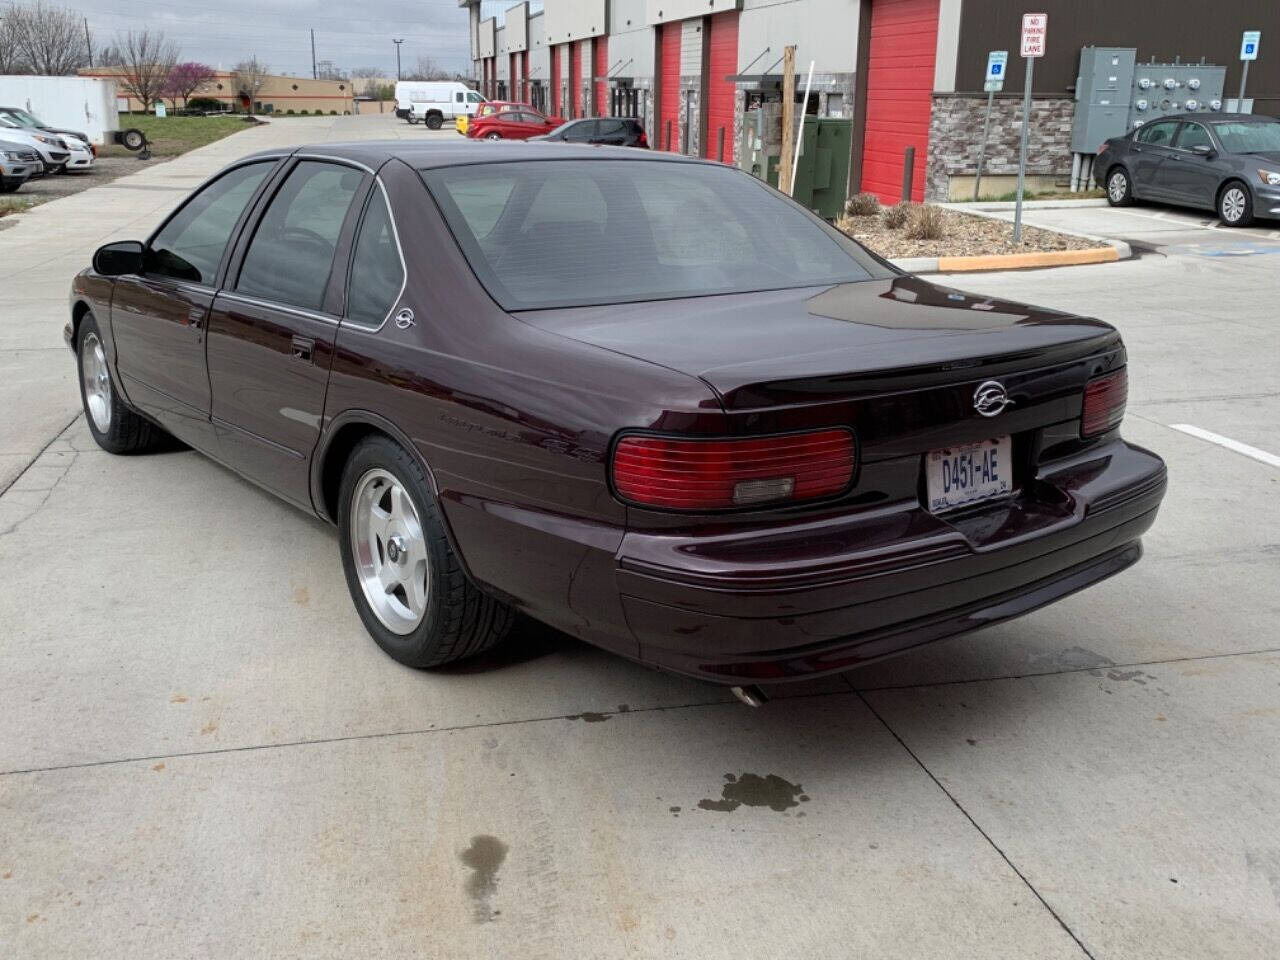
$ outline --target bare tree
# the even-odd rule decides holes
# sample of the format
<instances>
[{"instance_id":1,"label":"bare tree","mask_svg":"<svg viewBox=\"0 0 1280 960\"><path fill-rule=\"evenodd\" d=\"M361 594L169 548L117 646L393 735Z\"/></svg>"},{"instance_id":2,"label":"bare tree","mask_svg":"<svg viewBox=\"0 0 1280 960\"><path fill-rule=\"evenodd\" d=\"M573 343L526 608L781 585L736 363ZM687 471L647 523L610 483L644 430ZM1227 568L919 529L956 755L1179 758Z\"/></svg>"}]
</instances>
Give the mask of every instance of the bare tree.
<instances>
[{"instance_id":1,"label":"bare tree","mask_svg":"<svg viewBox=\"0 0 1280 960\"><path fill-rule=\"evenodd\" d=\"M419 56L414 69L405 75L405 79L420 81L430 81L447 80L451 78L450 72L440 67L433 58L425 56Z\"/></svg>"},{"instance_id":2,"label":"bare tree","mask_svg":"<svg viewBox=\"0 0 1280 960\"><path fill-rule=\"evenodd\" d=\"M56 76L71 74L88 62L85 31L79 15L67 9L46 4L43 0L37 0L35 4L20 6L11 2L4 12L2 20L11 38L10 42L27 71L40 75ZM0 49L6 42L0 38ZM0 51L0 61L5 57Z\"/></svg>"},{"instance_id":3,"label":"bare tree","mask_svg":"<svg viewBox=\"0 0 1280 960\"><path fill-rule=\"evenodd\" d=\"M95 64L100 67L123 67L126 63L125 56L118 43L113 42L95 43Z\"/></svg>"},{"instance_id":4,"label":"bare tree","mask_svg":"<svg viewBox=\"0 0 1280 960\"><path fill-rule=\"evenodd\" d=\"M164 95L172 72L177 62L180 50L178 43L166 39L162 31L152 31L145 28L139 31L130 31L118 40L124 62L121 80L125 93L142 103L143 111L147 110Z\"/></svg>"},{"instance_id":5,"label":"bare tree","mask_svg":"<svg viewBox=\"0 0 1280 960\"><path fill-rule=\"evenodd\" d=\"M0 75L26 74L27 69L18 40L18 24L20 15L15 7L11 4L0 9Z\"/></svg>"},{"instance_id":6,"label":"bare tree","mask_svg":"<svg viewBox=\"0 0 1280 960\"><path fill-rule=\"evenodd\" d=\"M206 64L195 62L183 62L175 65L170 73L162 95L171 100L175 111L177 107L177 99L181 97L185 106L187 102L196 91L213 80L215 76L214 70Z\"/></svg>"},{"instance_id":7,"label":"bare tree","mask_svg":"<svg viewBox=\"0 0 1280 960\"><path fill-rule=\"evenodd\" d=\"M269 74L269 65L259 61L255 55L249 59L238 63L233 70L232 80L239 95L248 99L248 112L251 117L254 113L256 98L265 84Z\"/></svg>"}]
</instances>

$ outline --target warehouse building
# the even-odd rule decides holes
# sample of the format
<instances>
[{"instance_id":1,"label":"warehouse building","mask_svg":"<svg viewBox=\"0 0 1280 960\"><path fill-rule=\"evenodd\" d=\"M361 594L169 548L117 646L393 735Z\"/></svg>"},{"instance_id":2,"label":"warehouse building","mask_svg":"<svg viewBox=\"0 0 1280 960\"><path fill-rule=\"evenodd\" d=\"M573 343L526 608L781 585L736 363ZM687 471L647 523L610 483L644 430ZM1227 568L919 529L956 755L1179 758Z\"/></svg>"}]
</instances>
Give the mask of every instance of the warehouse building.
<instances>
[{"instance_id":1,"label":"warehouse building","mask_svg":"<svg viewBox=\"0 0 1280 960\"><path fill-rule=\"evenodd\" d=\"M906 149L913 146L912 199L946 199L971 193L986 103L983 82L988 51L1005 49L1011 53L1004 90L995 97L983 190L997 195L1013 189L1022 117L1023 62L1018 56L1022 13L1045 12L1049 18L1047 53L1034 70L1028 172L1032 189L1067 185L1073 168L1072 137L1082 46L1133 48L1138 63L1208 63L1225 67L1222 110L1240 86L1242 30L1262 31L1261 57L1250 65L1247 96L1255 113L1280 114L1280 4L1272 0L1225 0L1211 12L1181 0L952 0L545 0L510 5L502 0L458 0L469 11L474 71L488 97L526 101L559 116L628 116L640 118L654 147L734 163L743 142L743 116L770 118L776 128L783 85L780 73L784 45L797 46L798 100L811 60L815 68L809 114L850 120L848 193L868 190L891 202L901 197ZM764 139L780 141L780 130L769 130Z\"/></svg>"},{"instance_id":2,"label":"warehouse building","mask_svg":"<svg viewBox=\"0 0 1280 960\"><path fill-rule=\"evenodd\" d=\"M281 75L267 75L253 105L255 113L349 114L353 111L352 82L344 80L327 80ZM232 70L215 70L212 79L193 92L192 97L216 100L222 109L229 111L246 111L250 105L248 97L239 93ZM122 78L127 71L122 67L101 66L96 68L83 68L78 72L81 76L116 80L119 93L119 110L135 112L144 109L141 102L128 94Z\"/></svg>"}]
</instances>

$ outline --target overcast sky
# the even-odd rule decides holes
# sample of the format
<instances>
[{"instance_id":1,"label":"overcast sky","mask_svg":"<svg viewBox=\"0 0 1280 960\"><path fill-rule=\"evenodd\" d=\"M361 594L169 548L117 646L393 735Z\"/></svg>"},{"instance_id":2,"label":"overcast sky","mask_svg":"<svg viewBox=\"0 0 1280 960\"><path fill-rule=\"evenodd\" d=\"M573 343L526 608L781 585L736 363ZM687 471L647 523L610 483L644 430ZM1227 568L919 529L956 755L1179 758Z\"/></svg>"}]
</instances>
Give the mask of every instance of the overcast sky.
<instances>
[{"instance_id":1,"label":"overcast sky","mask_svg":"<svg viewBox=\"0 0 1280 960\"><path fill-rule=\"evenodd\" d=\"M70 0L61 0L67 7L87 17L96 44L112 40L117 33L146 26L160 30L181 44L183 60L196 60L227 69L253 53L270 66L272 73L311 75L310 28L315 28L316 60L332 60L338 68L378 67L394 77L397 62L392 38L404 38L400 53L406 72L424 55L446 69L470 72L467 10L454 0L362 0L328 3L311 0Z\"/></svg>"}]
</instances>

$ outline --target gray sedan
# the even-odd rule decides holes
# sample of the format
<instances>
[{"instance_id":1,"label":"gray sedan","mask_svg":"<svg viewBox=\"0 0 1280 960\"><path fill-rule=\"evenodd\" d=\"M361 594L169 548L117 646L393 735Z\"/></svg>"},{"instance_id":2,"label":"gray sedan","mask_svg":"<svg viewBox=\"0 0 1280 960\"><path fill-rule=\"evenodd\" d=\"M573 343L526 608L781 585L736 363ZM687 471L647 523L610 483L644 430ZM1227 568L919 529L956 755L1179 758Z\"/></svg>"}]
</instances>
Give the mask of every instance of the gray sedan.
<instances>
[{"instance_id":1,"label":"gray sedan","mask_svg":"<svg viewBox=\"0 0 1280 960\"><path fill-rule=\"evenodd\" d=\"M1199 114L1176 115L1147 123L1124 136L1110 139L1099 150L1094 168L1106 171L1101 179L1111 206L1126 206L1140 199L1214 210L1224 225L1232 227L1248 226L1255 217L1280 217L1280 121L1270 117L1241 114Z\"/></svg>"}]
</instances>

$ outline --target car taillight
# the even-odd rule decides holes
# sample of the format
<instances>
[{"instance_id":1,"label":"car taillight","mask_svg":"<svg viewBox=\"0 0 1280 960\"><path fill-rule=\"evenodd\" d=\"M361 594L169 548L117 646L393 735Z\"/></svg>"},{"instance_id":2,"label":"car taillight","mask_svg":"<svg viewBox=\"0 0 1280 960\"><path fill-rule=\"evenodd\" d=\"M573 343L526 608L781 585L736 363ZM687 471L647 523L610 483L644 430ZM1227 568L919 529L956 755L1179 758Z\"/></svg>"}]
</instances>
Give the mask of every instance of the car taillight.
<instances>
[{"instance_id":1,"label":"car taillight","mask_svg":"<svg viewBox=\"0 0 1280 960\"><path fill-rule=\"evenodd\" d=\"M1104 153L1109 149L1109 145L1105 142L1097 149L1097 155L1100 155Z\"/></svg>"},{"instance_id":2,"label":"car taillight","mask_svg":"<svg viewBox=\"0 0 1280 960\"><path fill-rule=\"evenodd\" d=\"M648 147L647 135L643 132L641 132L637 141L637 147Z\"/></svg>"},{"instance_id":3,"label":"car taillight","mask_svg":"<svg viewBox=\"0 0 1280 960\"><path fill-rule=\"evenodd\" d=\"M642 435L625 435L615 446L612 463L613 488L622 499L643 506L683 510L728 508L808 500L838 494L849 486L857 464L853 432L839 428L747 439L683 439Z\"/></svg>"},{"instance_id":4,"label":"car taillight","mask_svg":"<svg viewBox=\"0 0 1280 960\"><path fill-rule=\"evenodd\" d=\"M1082 412L1081 435L1086 438L1102 433L1118 425L1124 416L1127 398L1127 368L1122 368L1114 372L1091 380L1085 386Z\"/></svg>"}]
</instances>

